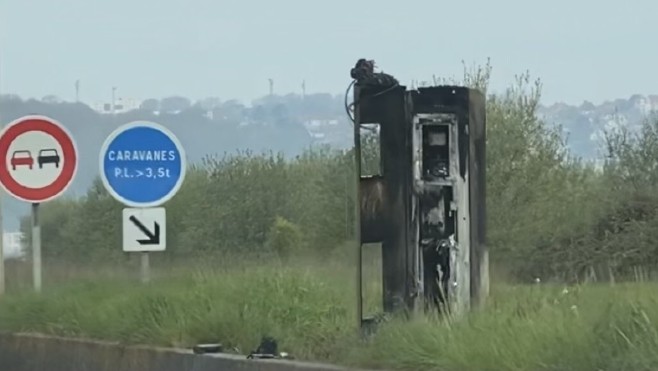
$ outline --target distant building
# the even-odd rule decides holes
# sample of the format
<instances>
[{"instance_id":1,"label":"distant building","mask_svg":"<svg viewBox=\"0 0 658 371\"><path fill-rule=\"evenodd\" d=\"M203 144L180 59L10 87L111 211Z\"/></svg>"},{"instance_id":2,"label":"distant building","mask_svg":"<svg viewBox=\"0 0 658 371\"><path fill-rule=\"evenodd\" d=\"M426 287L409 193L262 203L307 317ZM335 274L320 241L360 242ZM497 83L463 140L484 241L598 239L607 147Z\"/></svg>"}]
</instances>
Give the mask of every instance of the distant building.
<instances>
[{"instance_id":1,"label":"distant building","mask_svg":"<svg viewBox=\"0 0 658 371\"><path fill-rule=\"evenodd\" d=\"M22 243L21 239L23 234L20 232L4 232L3 235L3 247L4 255L5 259L18 258L24 256L24 252L22 247Z\"/></svg>"},{"instance_id":2,"label":"distant building","mask_svg":"<svg viewBox=\"0 0 658 371\"><path fill-rule=\"evenodd\" d=\"M311 119L304 122L303 125L307 132L310 136L314 144L329 144L340 148L348 146L352 143L352 130L348 123L335 119L325 120Z\"/></svg>"},{"instance_id":3,"label":"distant building","mask_svg":"<svg viewBox=\"0 0 658 371\"><path fill-rule=\"evenodd\" d=\"M102 114L123 113L134 110L139 109L143 101L137 99L127 98L117 98L114 105L114 110L112 106L112 102L99 102L91 104L91 108L98 112Z\"/></svg>"}]
</instances>

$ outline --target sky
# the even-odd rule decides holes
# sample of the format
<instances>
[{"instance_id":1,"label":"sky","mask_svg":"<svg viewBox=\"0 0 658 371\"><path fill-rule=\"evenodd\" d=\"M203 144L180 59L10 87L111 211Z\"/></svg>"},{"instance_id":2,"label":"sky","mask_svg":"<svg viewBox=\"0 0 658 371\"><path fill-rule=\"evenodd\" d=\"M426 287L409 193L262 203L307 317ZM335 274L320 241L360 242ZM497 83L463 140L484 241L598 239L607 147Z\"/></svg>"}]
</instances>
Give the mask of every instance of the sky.
<instances>
[{"instance_id":1,"label":"sky","mask_svg":"<svg viewBox=\"0 0 658 371\"><path fill-rule=\"evenodd\" d=\"M75 98L75 81L80 79L80 98L86 102L109 101L113 85L121 97L142 99L181 95L196 99L213 96L225 100L236 98L246 102L266 94L269 89L268 79L273 78L275 94L301 93L302 80L306 82L306 93L326 92L337 94L343 93L350 81L349 71L359 57L374 59L383 71L395 75L404 85L416 80L431 80L432 76L461 77L463 60L469 65L485 64L489 57L493 66L492 89L502 90L514 82L514 76L526 71L543 82L543 104L562 102L579 105L584 99L596 103L637 94L658 93L658 57L655 17L658 12L658 1L644 0L608 1L580 0L523 1L519 0L476 0L447 2L439 0L338 0L324 1L302 0L56 0L0 0L0 92L39 98L52 93L67 101Z\"/></svg>"}]
</instances>

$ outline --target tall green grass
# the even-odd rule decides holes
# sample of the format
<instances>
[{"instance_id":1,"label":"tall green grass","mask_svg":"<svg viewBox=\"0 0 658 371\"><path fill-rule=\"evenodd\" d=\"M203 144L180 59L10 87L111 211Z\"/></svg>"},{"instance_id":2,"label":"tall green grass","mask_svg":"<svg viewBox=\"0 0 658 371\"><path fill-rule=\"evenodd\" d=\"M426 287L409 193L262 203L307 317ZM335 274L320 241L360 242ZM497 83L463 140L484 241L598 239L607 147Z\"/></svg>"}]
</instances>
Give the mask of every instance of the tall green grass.
<instances>
[{"instance_id":1,"label":"tall green grass","mask_svg":"<svg viewBox=\"0 0 658 371\"><path fill-rule=\"evenodd\" d=\"M0 330L29 331L69 336L96 338L132 343L187 347L199 342L222 342L226 347L245 354L254 349L265 334L279 339L281 349L303 359L328 361L365 367L410 370L652 370L658 369L658 287L649 282L610 285L594 284L583 286L533 285L517 286L494 284L488 307L459 321L424 316L408 321L387 322L368 342L356 337L354 269L345 259L328 260L322 262L298 261L288 263L255 261L195 264L158 270L151 284L142 285L130 274L113 275L99 270L96 276L88 272L76 278L69 266L67 276L56 284L48 279L40 295L18 288L0 300ZM379 276L376 257L369 257L366 281L367 312L375 312L380 305Z\"/></svg>"},{"instance_id":2,"label":"tall green grass","mask_svg":"<svg viewBox=\"0 0 658 371\"><path fill-rule=\"evenodd\" d=\"M443 370L658 370L658 295L654 286L646 283L613 286L590 285L563 291L557 287L526 287L496 286L488 309L480 313L474 313L465 320L453 323L432 318L419 318L409 322L392 324L382 329L372 343L366 345L360 360L363 365L396 369Z\"/></svg>"}]
</instances>

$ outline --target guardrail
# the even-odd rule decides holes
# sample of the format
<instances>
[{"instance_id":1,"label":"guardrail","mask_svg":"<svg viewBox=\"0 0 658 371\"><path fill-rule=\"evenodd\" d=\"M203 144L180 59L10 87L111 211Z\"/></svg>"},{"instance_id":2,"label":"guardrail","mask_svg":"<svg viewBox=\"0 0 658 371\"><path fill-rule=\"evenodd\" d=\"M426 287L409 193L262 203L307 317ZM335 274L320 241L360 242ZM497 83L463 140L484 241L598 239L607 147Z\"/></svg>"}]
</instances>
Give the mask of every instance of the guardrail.
<instances>
[{"instance_id":1,"label":"guardrail","mask_svg":"<svg viewBox=\"0 0 658 371\"><path fill-rule=\"evenodd\" d=\"M217 354L194 354L191 350L137 346L126 346L113 342L84 340L23 333L16 334L0 333L0 370L5 371L294 371L341 371L356 370L331 365L287 360L257 359L246 359L245 355Z\"/></svg>"}]
</instances>

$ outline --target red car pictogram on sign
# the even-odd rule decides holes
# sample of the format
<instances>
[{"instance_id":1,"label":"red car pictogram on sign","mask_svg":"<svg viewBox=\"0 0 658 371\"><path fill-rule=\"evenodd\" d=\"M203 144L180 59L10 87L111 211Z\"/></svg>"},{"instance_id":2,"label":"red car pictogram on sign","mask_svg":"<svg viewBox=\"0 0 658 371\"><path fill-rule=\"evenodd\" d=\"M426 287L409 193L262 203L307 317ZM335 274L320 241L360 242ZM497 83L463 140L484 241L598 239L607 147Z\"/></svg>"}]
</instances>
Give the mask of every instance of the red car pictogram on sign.
<instances>
[{"instance_id":1,"label":"red car pictogram on sign","mask_svg":"<svg viewBox=\"0 0 658 371\"><path fill-rule=\"evenodd\" d=\"M30 152L26 150L18 150L13 152L10 162L13 170L16 170L18 166L28 166L31 170L34 164L34 160Z\"/></svg>"}]
</instances>

